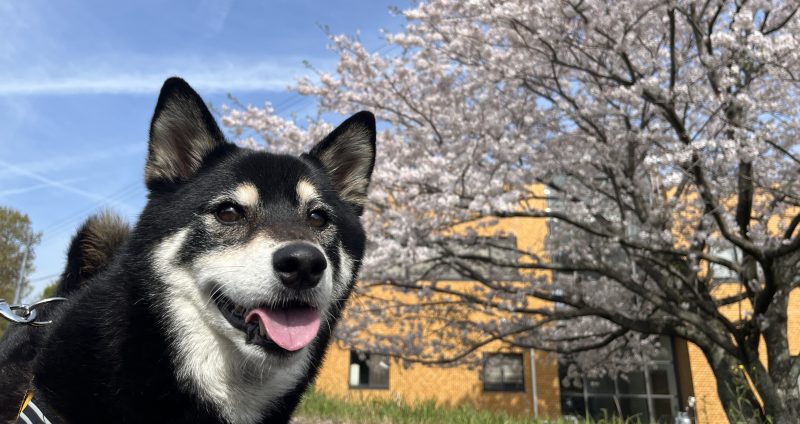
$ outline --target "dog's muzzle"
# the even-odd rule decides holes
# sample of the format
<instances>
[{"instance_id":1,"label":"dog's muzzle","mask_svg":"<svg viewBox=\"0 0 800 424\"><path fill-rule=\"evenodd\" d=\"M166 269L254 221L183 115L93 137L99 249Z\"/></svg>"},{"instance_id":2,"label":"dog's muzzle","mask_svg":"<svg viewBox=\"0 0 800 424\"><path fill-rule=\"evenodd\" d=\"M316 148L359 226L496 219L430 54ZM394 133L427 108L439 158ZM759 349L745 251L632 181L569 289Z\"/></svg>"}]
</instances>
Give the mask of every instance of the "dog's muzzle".
<instances>
[{"instance_id":1,"label":"dog's muzzle","mask_svg":"<svg viewBox=\"0 0 800 424\"><path fill-rule=\"evenodd\" d=\"M276 353L297 351L311 344L316 337L321 322L320 311L315 307L299 300L291 300L293 292L299 299L303 291L312 289L320 283L327 267L327 261L323 253L313 245L303 242L295 242L281 247L273 253L273 267L277 276L285 288L284 292L288 300L273 304L264 304L253 307L246 307L235 304L232 300L218 292L213 298L222 314L232 326L244 332L247 343L258 345Z\"/></svg>"}]
</instances>

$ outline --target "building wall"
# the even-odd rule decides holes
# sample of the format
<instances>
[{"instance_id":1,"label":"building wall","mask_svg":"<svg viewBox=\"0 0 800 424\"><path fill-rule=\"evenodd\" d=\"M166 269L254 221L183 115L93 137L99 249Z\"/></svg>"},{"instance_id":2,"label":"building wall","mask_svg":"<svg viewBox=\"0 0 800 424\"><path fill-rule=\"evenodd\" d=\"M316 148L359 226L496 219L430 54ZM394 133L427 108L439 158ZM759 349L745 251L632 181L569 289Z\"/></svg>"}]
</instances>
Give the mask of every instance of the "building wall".
<instances>
[{"instance_id":1,"label":"building wall","mask_svg":"<svg viewBox=\"0 0 800 424\"><path fill-rule=\"evenodd\" d=\"M390 369L389 388L385 390L351 389L348 384L350 350L338 341L330 349L316 384L316 389L327 394L349 399L361 399L375 397L387 399L397 399L411 403L433 400L439 404L451 406L465 403L481 408L507 411L512 413L529 416L533 414L530 374L530 354L524 351L525 381L525 392L511 393L486 392L482 391L481 370L462 366L443 368L420 365L415 365L405 368L398 362L393 360ZM727 423L727 418L717 395L716 380L706 359L697 346L680 340L675 340L675 363L681 409L686 408L686 399L690 396L695 396L698 423ZM560 413L560 385L557 362L553 356L542 352L535 353L539 417L558 417ZM500 220L497 228L514 234L519 248L546 254L545 244L547 233L547 222L541 219L512 218ZM800 288L790 295L788 331L790 335L790 353L794 355L800 354ZM733 319L747 313L750 308L748 301L723 307L722 313ZM730 295L741 289L738 285L723 285L715 295L721 297ZM547 306L547 302L532 299L531 307ZM478 233L487 233L495 229L477 228ZM544 208L540 201L535 201L541 204L529 205L534 208ZM537 194L541 196L544 190L537 188ZM777 228L777 222L771 222L769 226ZM457 233L464 228L457 228L453 231ZM493 352L492 348L486 348L486 352ZM676 228L676 233L681 233L682 229Z\"/></svg>"},{"instance_id":2,"label":"building wall","mask_svg":"<svg viewBox=\"0 0 800 424\"><path fill-rule=\"evenodd\" d=\"M348 382L350 350L339 341L329 351L315 386L318 391L347 399L361 399L371 397L398 399L411 403L433 400L442 405L452 406L460 404L468 404L481 408L505 411L516 414L530 416L534 413L531 381L530 352L524 350L525 392L484 392L481 377L482 369L463 366L442 368L416 364L406 368L394 359L390 365L389 388L385 390L350 388ZM480 234L489 236L497 230L515 235L518 248L538 252L544 252L548 226L544 219L519 218L501 219L494 227L469 226ZM540 416L557 417L560 413L560 394L557 362L553 356L540 351L534 354L537 376L538 412ZM541 208L545 206L543 200L531 200L530 208ZM547 304L543 301L531 298L529 304L533 308ZM387 297L386 288L371 291L374 296ZM543 187L533 187L534 193L541 199L544 193ZM462 283L453 286L461 290L472 290L471 285ZM409 294L391 292L388 296L405 299ZM490 345L481 352L496 352L499 347ZM465 231L468 226L460 226L453 229L455 234ZM536 273L548 279L550 273Z\"/></svg>"},{"instance_id":3,"label":"building wall","mask_svg":"<svg viewBox=\"0 0 800 424\"><path fill-rule=\"evenodd\" d=\"M555 355L548 353L539 351L534 354L536 365L539 417L557 417L561 414L560 391L560 385L558 369L558 364Z\"/></svg>"},{"instance_id":4,"label":"building wall","mask_svg":"<svg viewBox=\"0 0 800 424\"><path fill-rule=\"evenodd\" d=\"M400 400L409 404L413 404L432 400L442 406L470 405L478 408L502 411L518 415L533 416L532 401L533 397L530 375L530 356L528 351L522 352L525 372L525 392L484 392L481 377L482 369L465 366L445 367L436 367L414 364L405 369L399 361L392 359L390 367L388 389L374 389L350 388L348 381L350 358L350 350L339 341L330 348L315 386L317 391L344 399L357 400L372 398ZM534 354L537 376L538 412L541 417L557 417L560 413L560 396L557 364L553 356L540 352ZM495 352L490 346L485 352Z\"/></svg>"},{"instance_id":5,"label":"building wall","mask_svg":"<svg viewBox=\"0 0 800 424\"><path fill-rule=\"evenodd\" d=\"M350 351L342 342L336 342L329 350L315 386L318 391L344 399L359 400L370 398L397 399L411 404L432 400L440 405L451 406L466 404L479 408L502 411L527 416L533 416L530 359L529 352L524 351L525 392L483 392L480 368L461 366L443 368L416 364L405 369L399 361L392 360L390 367L389 389L372 389L350 388L348 383ZM727 423L727 416L717 396L716 380L710 366L700 349L692 343L675 340L675 361L682 409L686 407L685 403L688 396L694 396L697 402L696 411L699 424ZM539 351L535 353L538 406L539 417L558 417L560 413L560 384L558 374L558 365L554 355ZM788 330L790 335L790 353L794 355L800 354L800 288L792 292L790 299ZM496 351L490 347L484 350L490 352Z\"/></svg>"}]
</instances>

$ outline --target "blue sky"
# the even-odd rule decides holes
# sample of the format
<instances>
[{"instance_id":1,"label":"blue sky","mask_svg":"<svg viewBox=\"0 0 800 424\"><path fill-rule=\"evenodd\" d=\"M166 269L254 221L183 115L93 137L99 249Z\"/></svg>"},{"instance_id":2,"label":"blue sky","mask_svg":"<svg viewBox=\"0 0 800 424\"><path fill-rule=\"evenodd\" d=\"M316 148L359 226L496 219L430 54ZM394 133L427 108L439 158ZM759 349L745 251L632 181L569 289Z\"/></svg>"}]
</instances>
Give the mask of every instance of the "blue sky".
<instances>
[{"instance_id":1,"label":"blue sky","mask_svg":"<svg viewBox=\"0 0 800 424\"><path fill-rule=\"evenodd\" d=\"M337 58L326 49L328 41L320 26L328 26L333 33L359 34L368 48L382 48L379 29L398 29L402 20L389 13L389 6L407 7L405 0L319 1L250 0L154 1L121 2L72 0L68 2L28 0L0 2L0 109L0 205L13 207L29 215L36 231L43 232L43 242L36 247L34 289L28 298L35 298L63 267L66 248L72 233L89 214L110 208L133 222L144 205L146 193L142 179L148 126L160 85L169 75L183 76L212 105L226 104L228 92L244 103L260 104L270 100L281 114L313 114L314 101L294 96L285 89L298 77L309 74L302 61L306 60L321 70L333 70Z\"/></svg>"}]
</instances>

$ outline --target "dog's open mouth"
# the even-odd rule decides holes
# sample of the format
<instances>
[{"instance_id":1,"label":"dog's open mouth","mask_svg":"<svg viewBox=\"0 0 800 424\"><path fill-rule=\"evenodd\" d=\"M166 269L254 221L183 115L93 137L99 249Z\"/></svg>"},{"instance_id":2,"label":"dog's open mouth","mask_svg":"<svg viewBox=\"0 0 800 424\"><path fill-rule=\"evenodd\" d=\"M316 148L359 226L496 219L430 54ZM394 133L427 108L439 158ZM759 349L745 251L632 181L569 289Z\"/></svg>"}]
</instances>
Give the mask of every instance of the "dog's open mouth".
<instances>
[{"instance_id":1,"label":"dog's open mouth","mask_svg":"<svg viewBox=\"0 0 800 424\"><path fill-rule=\"evenodd\" d=\"M269 306L263 306L250 309L237 305L225 296L218 295L213 298L222 314L233 327L245 332L247 343L261 346L267 349L274 350L278 349L291 352L297 351L310 344L317 335L320 324L320 312L306 303L295 302L284 304L279 307Z\"/></svg>"}]
</instances>

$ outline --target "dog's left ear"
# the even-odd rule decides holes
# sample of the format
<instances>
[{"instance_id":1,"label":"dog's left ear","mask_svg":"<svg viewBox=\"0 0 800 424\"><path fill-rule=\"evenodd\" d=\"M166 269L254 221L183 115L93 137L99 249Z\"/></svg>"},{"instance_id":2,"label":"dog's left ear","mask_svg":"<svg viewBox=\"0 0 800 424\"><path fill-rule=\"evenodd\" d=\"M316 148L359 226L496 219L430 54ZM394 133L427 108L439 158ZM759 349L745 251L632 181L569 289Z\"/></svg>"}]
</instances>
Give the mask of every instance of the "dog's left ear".
<instances>
[{"instance_id":1,"label":"dog's left ear","mask_svg":"<svg viewBox=\"0 0 800 424\"><path fill-rule=\"evenodd\" d=\"M376 126L374 114L365 110L354 115L345 121L324 139L311 149L308 155L318 160L325 168L331 177L341 199L353 205L360 216L367 199L367 190L375 161L376 143Z\"/></svg>"},{"instance_id":2,"label":"dog's left ear","mask_svg":"<svg viewBox=\"0 0 800 424\"><path fill-rule=\"evenodd\" d=\"M162 183L178 183L189 179L200 167L204 159L217 147L225 143L224 137L210 112L199 95L183 80L175 76L165 81L160 93L150 128L150 137L147 162L145 169L145 183L151 189Z\"/></svg>"}]
</instances>

